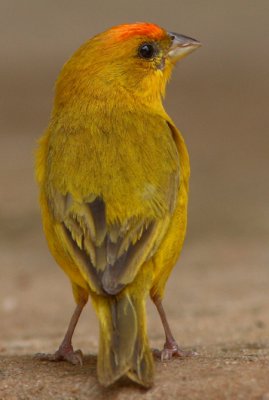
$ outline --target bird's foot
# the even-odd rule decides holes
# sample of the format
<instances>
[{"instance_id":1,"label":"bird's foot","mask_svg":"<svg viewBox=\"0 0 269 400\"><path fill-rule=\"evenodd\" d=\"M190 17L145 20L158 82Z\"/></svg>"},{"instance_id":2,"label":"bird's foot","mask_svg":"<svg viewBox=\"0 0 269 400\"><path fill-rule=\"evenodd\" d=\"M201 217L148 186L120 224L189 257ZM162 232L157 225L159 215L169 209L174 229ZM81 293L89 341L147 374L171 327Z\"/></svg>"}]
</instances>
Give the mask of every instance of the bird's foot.
<instances>
[{"instance_id":1,"label":"bird's foot","mask_svg":"<svg viewBox=\"0 0 269 400\"><path fill-rule=\"evenodd\" d=\"M181 358L197 356L198 354L197 352L191 351L187 351L180 348L175 341L170 341L172 342L165 342L163 350L153 350L154 356L160 359L161 359L162 363L167 361L172 360L173 357L181 357Z\"/></svg>"},{"instance_id":2,"label":"bird's foot","mask_svg":"<svg viewBox=\"0 0 269 400\"><path fill-rule=\"evenodd\" d=\"M78 350L74 351L72 345L61 345L57 351L54 354L38 353L35 356L36 359L43 361L55 361L53 362L62 361L66 361L74 365L83 365L83 354L81 350Z\"/></svg>"}]
</instances>

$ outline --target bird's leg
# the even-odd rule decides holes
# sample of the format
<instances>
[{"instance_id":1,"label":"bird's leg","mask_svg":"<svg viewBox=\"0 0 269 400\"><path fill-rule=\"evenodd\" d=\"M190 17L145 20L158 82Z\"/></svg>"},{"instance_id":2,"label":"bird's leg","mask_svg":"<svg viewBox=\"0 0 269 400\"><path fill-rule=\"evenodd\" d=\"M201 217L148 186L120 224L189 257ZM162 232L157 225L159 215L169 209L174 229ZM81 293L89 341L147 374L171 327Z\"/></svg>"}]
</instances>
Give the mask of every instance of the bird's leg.
<instances>
[{"instance_id":1,"label":"bird's leg","mask_svg":"<svg viewBox=\"0 0 269 400\"><path fill-rule=\"evenodd\" d=\"M197 353L190 351L186 351L180 348L174 338L167 320L165 312L160 298L154 298L153 301L157 309L161 319L165 334L166 339L163 350L159 351L160 350L155 350L154 352L157 357L161 358L162 361L166 361L171 359L174 357L172 356L181 357L188 357L192 356L197 355Z\"/></svg>"},{"instance_id":2,"label":"bird's leg","mask_svg":"<svg viewBox=\"0 0 269 400\"><path fill-rule=\"evenodd\" d=\"M35 355L35 359L36 358L40 360L57 361L61 361L65 360L75 365L79 364L82 365L83 361L83 355L81 350L74 351L72 344L72 337L79 318L84 307L86 303L84 302L77 305L73 314L70 321L67 331L62 342L57 351L53 354L49 354L39 353Z\"/></svg>"}]
</instances>

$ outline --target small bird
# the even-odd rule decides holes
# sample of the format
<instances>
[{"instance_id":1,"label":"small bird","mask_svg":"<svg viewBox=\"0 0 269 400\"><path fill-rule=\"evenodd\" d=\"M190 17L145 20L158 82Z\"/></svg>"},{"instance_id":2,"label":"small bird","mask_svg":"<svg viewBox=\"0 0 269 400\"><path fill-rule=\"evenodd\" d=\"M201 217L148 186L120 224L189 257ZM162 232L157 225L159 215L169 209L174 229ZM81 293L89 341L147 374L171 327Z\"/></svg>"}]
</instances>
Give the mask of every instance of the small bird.
<instances>
[{"instance_id":1,"label":"small bird","mask_svg":"<svg viewBox=\"0 0 269 400\"><path fill-rule=\"evenodd\" d=\"M40 203L44 230L50 251L59 265L70 279L76 304L75 310L62 343L55 354L38 354L38 359L55 361L66 360L74 364L82 364L82 352L72 348L72 336L82 310L90 297L99 320L100 330L97 370L100 383L106 387L125 375L145 388L152 387L154 375L153 355L148 342L145 309L146 298L150 295L160 315L166 338L163 350L158 353L163 361L176 356L190 355L178 346L170 330L162 304L166 282L179 256L185 236L187 219L188 185L190 170L188 153L181 134L163 108L162 101L167 83L176 62L200 46L199 42L189 37L171 32L151 23L134 23L116 26L92 38L79 48L63 68L56 83L55 98L49 126L40 140L36 160L36 175L40 190Z\"/></svg>"}]
</instances>

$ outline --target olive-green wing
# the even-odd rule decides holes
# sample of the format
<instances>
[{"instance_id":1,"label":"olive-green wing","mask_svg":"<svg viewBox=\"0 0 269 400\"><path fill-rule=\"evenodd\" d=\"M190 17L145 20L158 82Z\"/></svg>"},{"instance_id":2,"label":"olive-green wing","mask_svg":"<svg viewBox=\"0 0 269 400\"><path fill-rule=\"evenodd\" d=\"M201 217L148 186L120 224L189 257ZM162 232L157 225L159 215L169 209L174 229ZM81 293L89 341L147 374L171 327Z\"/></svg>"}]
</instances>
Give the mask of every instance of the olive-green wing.
<instances>
[{"instance_id":1,"label":"olive-green wing","mask_svg":"<svg viewBox=\"0 0 269 400\"><path fill-rule=\"evenodd\" d=\"M142 264L154 254L160 243L170 223L171 213L167 212L161 219L151 220L135 217L121 223L107 224L106 215L106 206L102 198L92 195L88 197L86 201L78 202L69 194L64 196L53 191L49 203L50 209L54 216L56 224L55 228L62 241L65 250L72 259L91 288L98 293L117 294L126 285L133 281ZM169 197L175 197L176 186L174 178L173 191L170 187Z\"/></svg>"}]
</instances>

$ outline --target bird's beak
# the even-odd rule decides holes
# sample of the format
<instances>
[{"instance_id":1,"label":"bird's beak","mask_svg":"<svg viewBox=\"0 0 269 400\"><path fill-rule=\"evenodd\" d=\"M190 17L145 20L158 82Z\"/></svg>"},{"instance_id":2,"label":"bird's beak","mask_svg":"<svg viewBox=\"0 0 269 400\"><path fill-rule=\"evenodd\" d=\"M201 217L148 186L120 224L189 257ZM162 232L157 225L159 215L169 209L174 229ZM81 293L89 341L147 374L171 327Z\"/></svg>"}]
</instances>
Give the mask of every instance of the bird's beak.
<instances>
[{"instance_id":1,"label":"bird's beak","mask_svg":"<svg viewBox=\"0 0 269 400\"><path fill-rule=\"evenodd\" d=\"M195 50L202 45L201 44L200 42L192 38L179 34L172 32L168 32L168 34L172 40L171 46L168 50L167 56L173 63L184 57Z\"/></svg>"}]
</instances>

